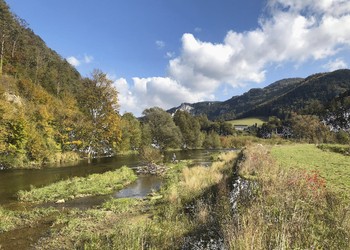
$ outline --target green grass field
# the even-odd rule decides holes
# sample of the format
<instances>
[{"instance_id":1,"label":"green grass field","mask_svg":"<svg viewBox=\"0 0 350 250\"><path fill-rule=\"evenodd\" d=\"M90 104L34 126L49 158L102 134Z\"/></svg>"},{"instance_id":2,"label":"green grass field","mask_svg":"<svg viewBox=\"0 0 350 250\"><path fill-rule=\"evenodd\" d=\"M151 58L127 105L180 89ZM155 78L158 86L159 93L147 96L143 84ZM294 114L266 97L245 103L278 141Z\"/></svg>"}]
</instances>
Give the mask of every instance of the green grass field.
<instances>
[{"instance_id":1,"label":"green grass field","mask_svg":"<svg viewBox=\"0 0 350 250\"><path fill-rule=\"evenodd\" d=\"M297 144L277 146L268 146L260 144L252 144L243 150L241 156L242 161L238 161L239 174L258 184L253 199L243 198L239 205L238 226L231 227L228 235L231 249L349 249L350 243L350 229L349 198L348 193L350 189L350 158L339 153L328 152L318 149L315 145Z\"/></svg>"},{"instance_id":2,"label":"green grass field","mask_svg":"<svg viewBox=\"0 0 350 250\"><path fill-rule=\"evenodd\" d=\"M310 170L317 170L320 174L327 182L326 186L337 192L341 192L349 196L350 190L350 157L337 153L324 151L318 148L314 145L306 144L294 144L290 145L274 146L271 150L271 154L282 167L295 168Z\"/></svg>"},{"instance_id":3,"label":"green grass field","mask_svg":"<svg viewBox=\"0 0 350 250\"><path fill-rule=\"evenodd\" d=\"M268 120L268 118L266 117L248 117L250 118L238 119L229 121L227 121L233 125L246 125L251 126L255 124L258 124L256 125L261 126L262 124Z\"/></svg>"}]
</instances>

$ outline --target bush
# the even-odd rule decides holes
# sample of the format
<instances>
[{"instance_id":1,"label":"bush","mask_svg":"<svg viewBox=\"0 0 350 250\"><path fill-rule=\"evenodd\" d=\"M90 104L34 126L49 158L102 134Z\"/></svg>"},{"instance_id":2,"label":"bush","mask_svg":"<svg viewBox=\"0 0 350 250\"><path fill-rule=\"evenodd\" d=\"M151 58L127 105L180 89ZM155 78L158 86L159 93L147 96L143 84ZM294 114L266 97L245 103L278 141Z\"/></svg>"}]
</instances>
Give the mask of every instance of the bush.
<instances>
[{"instance_id":1,"label":"bush","mask_svg":"<svg viewBox=\"0 0 350 250\"><path fill-rule=\"evenodd\" d=\"M157 149L151 146L142 146L139 151L139 155L142 162L149 164L150 163L156 164L159 163L163 161L163 157L159 149Z\"/></svg>"},{"instance_id":2,"label":"bush","mask_svg":"<svg viewBox=\"0 0 350 250\"><path fill-rule=\"evenodd\" d=\"M212 131L207 134L203 143L203 147L208 149L211 148L219 148L221 147L221 143L220 138L218 134Z\"/></svg>"},{"instance_id":3,"label":"bush","mask_svg":"<svg viewBox=\"0 0 350 250\"><path fill-rule=\"evenodd\" d=\"M345 145L329 144L320 144L322 145L317 145L318 148L324 151L329 151L342 154L345 155L349 155L350 153L350 147L349 145Z\"/></svg>"},{"instance_id":4,"label":"bush","mask_svg":"<svg viewBox=\"0 0 350 250\"><path fill-rule=\"evenodd\" d=\"M349 133L346 132L342 130L340 130L340 131L336 133L336 139L338 143L343 144L349 144L350 142L350 138Z\"/></svg>"}]
</instances>

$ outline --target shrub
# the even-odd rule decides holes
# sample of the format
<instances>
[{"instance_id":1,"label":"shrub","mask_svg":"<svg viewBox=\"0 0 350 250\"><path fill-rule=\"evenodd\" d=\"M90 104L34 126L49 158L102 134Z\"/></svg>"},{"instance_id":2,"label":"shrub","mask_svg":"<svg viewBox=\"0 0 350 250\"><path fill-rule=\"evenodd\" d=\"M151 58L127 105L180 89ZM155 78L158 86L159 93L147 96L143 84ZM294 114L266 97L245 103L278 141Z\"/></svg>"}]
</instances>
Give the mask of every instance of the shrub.
<instances>
[{"instance_id":1,"label":"shrub","mask_svg":"<svg viewBox=\"0 0 350 250\"><path fill-rule=\"evenodd\" d=\"M162 162L163 158L161 153L160 150L155 148L151 146L142 146L139 151L139 155L142 162L149 164L147 163L154 163L154 164Z\"/></svg>"}]
</instances>

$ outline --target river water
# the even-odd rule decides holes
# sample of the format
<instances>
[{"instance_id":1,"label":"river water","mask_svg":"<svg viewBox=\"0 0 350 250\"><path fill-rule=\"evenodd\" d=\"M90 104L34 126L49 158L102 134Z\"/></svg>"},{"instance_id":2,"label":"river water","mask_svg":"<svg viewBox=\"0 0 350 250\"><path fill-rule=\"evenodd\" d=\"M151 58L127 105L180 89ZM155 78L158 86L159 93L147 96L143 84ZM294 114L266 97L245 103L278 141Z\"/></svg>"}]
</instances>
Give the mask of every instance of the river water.
<instances>
[{"instance_id":1,"label":"river water","mask_svg":"<svg viewBox=\"0 0 350 250\"><path fill-rule=\"evenodd\" d=\"M63 167L46 167L42 169L4 170L0 170L0 205L4 205L9 206L16 203L16 193L20 190L29 190L31 186L39 187L47 185L51 183L77 176L86 176L95 173L102 173L108 171L117 169L125 165L133 169L135 169L140 163L137 155L127 155L125 156L118 156L107 158L102 158L91 160L93 162L81 161L77 164ZM112 195L117 198L124 197L143 197L149 193L152 189L158 189L161 184L160 178L153 176L140 176L137 181L124 189ZM211 153L220 151L218 150L188 150L175 152L177 160L191 159L196 164L209 165ZM168 162L171 160L173 153L169 153L165 155L165 161ZM88 202L86 200L81 202L82 203ZM96 202L96 199L91 199L95 202Z\"/></svg>"}]
</instances>

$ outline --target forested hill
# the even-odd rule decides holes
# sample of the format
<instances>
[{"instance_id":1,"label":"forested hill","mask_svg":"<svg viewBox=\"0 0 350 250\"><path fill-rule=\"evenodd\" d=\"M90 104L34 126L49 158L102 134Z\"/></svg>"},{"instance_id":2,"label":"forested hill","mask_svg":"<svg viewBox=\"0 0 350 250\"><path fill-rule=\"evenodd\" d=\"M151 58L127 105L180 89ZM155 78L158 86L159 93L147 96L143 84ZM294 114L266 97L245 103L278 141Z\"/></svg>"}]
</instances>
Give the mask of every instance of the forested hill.
<instances>
[{"instance_id":1,"label":"forested hill","mask_svg":"<svg viewBox=\"0 0 350 250\"><path fill-rule=\"evenodd\" d=\"M110 81L103 72L97 70L93 73L91 78L82 78L75 68L53 50L47 47L44 41L31 30L26 22L11 12L4 1L0 0L0 156L0 167L22 167L54 162L61 162L78 158L83 154L107 154L114 151L121 139L121 118L118 113L117 92Z\"/></svg>"},{"instance_id":2,"label":"forested hill","mask_svg":"<svg viewBox=\"0 0 350 250\"><path fill-rule=\"evenodd\" d=\"M1 47L1 54L0 73L12 76L17 79L25 79L41 86L48 92L57 96L62 97L65 92L76 93L80 87L81 79L80 74L64 59L51 49L47 47L44 41L31 30L25 20L11 13L6 3L2 0L0 0L0 40L3 47Z\"/></svg>"},{"instance_id":3,"label":"forested hill","mask_svg":"<svg viewBox=\"0 0 350 250\"><path fill-rule=\"evenodd\" d=\"M304 79L300 78L283 79L272 84L264 88L256 88L252 89L240 96L235 96L228 100L223 102L203 102L199 103L182 105L176 108L170 109L169 112L173 112L178 109L184 109L184 107L193 114L197 115L202 114L206 114L209 119L223 119L228 120L236 118L255 116L276 116L283 118L291 112L297 112L305 114L315 114L321 112L326 105L333 99L350 89L350 70L345 69L332 72L315 74Z\"/></svg>"},{"instance_id":4,"label":"forested hill","mask_svg":"<svg viewBox=\"0 0 350 250\"><path fill-rule=\"evenodd\" d=\"M307 114L317 114L323 112L324 107L328 105L328 103L350 89L350 70L346 69L327 73L321 73L309 76L291 90L270 101L257 106L256 108L245 113L245 116L253 116L259 114L263 116L269 116L273 115L282 117L292 111Z\"/></svg>"},{"instance_id":5,"label":"forested hill","mask_svg":"<svg viewBox=\"0 0 350 250\"><path fill-rule=\"evenodd\" d=\"M291 78L277 81L264 88L254 88L250 90L242 95L238 96L234 96L228 100L223 102L202 102L191 104L187 103L175 108L171 109L167 112L174 113L177 109L186 110L190 112L195 115L206 114L210 120L214 120L220 118L227 120L234 119L238 117L243 116L247 112L254 109L258 106L280 96L294 88L304 79L302 78Z\"/></svg>"}]
</instances>

